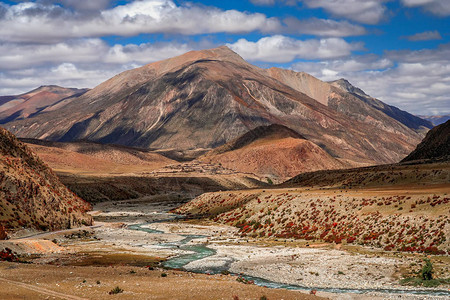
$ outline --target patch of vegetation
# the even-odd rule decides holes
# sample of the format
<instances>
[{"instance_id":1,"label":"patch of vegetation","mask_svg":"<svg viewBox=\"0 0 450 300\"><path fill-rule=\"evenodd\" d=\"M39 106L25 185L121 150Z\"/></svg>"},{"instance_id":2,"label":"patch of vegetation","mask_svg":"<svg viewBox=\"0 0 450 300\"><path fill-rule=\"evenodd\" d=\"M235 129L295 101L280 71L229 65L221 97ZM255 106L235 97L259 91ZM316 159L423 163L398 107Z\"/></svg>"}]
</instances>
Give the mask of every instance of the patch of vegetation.
<instances>
[{"instance_id":1,"label":"patch of vegetation","mask_svg":"<svg viewBox=\"0 0 450 300\"><path fill-rule=\"evenodd\" d=\"M268 300L268 298L264 295L260 297L260 300Z\"/></svg>"},{"instance_id":2,"label":"patch of vegetation","mask_svg":"<svg viewBox=\"0 0 450 300\"><path fill-rule=\"evenodd\" d=\"M450 278L444 279L433 278L433 266L431 262L428 258L424 259L425 264L419 272L417 272L417 277L408 277L401 280L400 283L402 285L415 286L432 287L436 287L442 284L446 284L446 285L450 284Z\"/></svg>"},{"instance_id":3,"label":"patch of vegetation","mask_svg":"<svg viewBox=\"0 0 450 300\"><path fill-rule=\"evenodd\" d=\"M124 290L117 286L109 292L110 295L114 295L116 294L123 293Z\"/></svg>"},{"instance_id":4,"label":"patch of vegetation","mask_svg":"<svg viewBox=\"0 0 450 300\"><path fill-rule=\"evenodd\" d=\"M237 281L241 283L248 284L254 284L254 281L253 280L249 280L241 276L240 276L238 277L237 277L236 281Z\"/></svg>"},{"instance_id":5,"label":"patch of vegetation","mask_svg":"<svg viewBox=\"0 0 450 300\"><path fill-rule=\"evenodd\" d=\"M162 272L161 277L167 277L167 273L163 273Z\"/></svg>"},{"instance_id":6,"label":"patch of vegetation","mask_svg":"<svg viewBox=\"0 0 450 300\"><path fill-rule=\"evenodd\" d=\"M271 185L273 185L273 180L272 182L271 178L267 177L266 180L267 178L267 183Z\"/></svg>"}]
</instances>

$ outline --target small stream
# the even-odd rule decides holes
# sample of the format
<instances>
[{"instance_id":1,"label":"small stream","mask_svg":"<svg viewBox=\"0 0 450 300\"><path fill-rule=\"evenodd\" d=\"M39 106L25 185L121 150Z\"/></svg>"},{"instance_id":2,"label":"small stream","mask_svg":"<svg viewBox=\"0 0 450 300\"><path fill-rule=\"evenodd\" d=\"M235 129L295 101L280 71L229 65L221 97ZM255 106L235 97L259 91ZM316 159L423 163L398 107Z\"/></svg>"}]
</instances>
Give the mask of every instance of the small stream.
<instances>
[{"instance_id":1,"label":"small stream","mask_svg":"<svg viewBox=\"0 0 450 300\"><path fill-rule=\"evenodd\" d=\"M432 296L450 296L450 290L429 290L375 289L362 289L340 288L332 288L308 287L299 285L285 284L247 275L235 274L232 275L240 275L245 278L253 281L257 285L272 288L280 288L292 290L304 290L309 291L313 289L320 291L332 293L353 293L360 294L372 292L380 293L399 294L427 295ZM182 235L184 239L174 242L158 244L158 246L166 248L187 251L187 254L183 254L170 258L163 263L163 267L174 269L183 269L189 263L215 255L216 251L208 247L204 244L200 244L188 245L189 241L208 237L204 235ZM197 269L188 269L192 272L214 274L218 274L229 269L229 265L219 268ZM128 229L161 234L165 232L148 228L142 226L147 226L152 223L129 225Z\"/></svg>"}]
</instances>

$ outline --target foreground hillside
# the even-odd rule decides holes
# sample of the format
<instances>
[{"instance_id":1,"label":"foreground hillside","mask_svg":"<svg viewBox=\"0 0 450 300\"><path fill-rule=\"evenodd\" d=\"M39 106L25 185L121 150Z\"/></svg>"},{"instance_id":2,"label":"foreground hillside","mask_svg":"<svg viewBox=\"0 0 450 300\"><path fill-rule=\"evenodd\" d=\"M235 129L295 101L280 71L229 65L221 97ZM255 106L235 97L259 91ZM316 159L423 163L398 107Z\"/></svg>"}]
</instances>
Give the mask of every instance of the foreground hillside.
<instances>
[{"instance_id":1,"label":"foreground hillside","mask_svg":"<svg viewBox=\"0 0 450 300\"><path fill-rule=\"evenodd\" d=\"M423 133L433 126L429 123L397 109L393 114L388 106L379 107L381 102L363 100L355 94L321 81L307 74L278 69L262 69L250 64L225 46L213 49L194 51L172 58L121 73L80 96L61 101L27 118L6 123L5 127L20 137L43 139L62 142L84 140L105 143L112 143L149 149L211 149L225 144L257 127L278 124L288 127L319 147L330 156L345 161L351 165L390 163L396 162L410 153L423 137ZM310 147L304 146L304 150L315 151Z\"/></svg>"},{"instance_id":2,"label":"foreground hillside","mask_svg":"<svg viewBox=\"0 0 450 300\"><path fill-rule=\"evenodd\" d=\"M90 209L90 205L76 196L61 183L58 178L30 149L20 142L10 133L0 127L0 224L8 230L14 230L24 227L45 230L49 229L53 230L86 224L91 224L92 219L84 213Z\"/></svg>"},{"instance_id":3,"label":"foreground hillside","mask_svg":"<svg viewBox=\"0 0 450 300\"><path fill-rule=\"evenodd\" d=\"M450 164L442 163L431 165L385 166L375 170L370 168L354 169L347 173L343 170L328 172L323 171L304 175L284 184L289 187L276 187L272 189L209 193L200 196L174 211L192 217L208 217L219 223L237 226L241 235L259 238L312 240L340 244L353 244L368 245L390 250L421 252L437 254L450 254Z\"/></svg>"}]
</instances>

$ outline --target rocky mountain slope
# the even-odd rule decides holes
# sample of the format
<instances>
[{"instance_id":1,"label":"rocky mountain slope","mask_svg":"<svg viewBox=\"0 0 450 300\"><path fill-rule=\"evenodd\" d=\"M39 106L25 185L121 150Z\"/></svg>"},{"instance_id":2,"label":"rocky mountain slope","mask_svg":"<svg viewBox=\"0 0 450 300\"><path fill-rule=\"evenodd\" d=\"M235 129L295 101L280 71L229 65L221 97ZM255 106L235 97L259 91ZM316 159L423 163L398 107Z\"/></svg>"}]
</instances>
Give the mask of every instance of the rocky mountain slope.
<instances>
[{"instance_id":1,"label":"rocky mountain slope","mask_svg":"<svg viewBox=\"0 0 450 300\"><path fill-rule=\"evenodd\" d=\"M413 115L396 107L386 104L379 100L368 95L360 89L352 85L351 83L344 79L340 79L330 83L331 85L351 94L353 96L363 101L372 107L384 113L394 119L400 122L408 127L417 131L421 131L425 132L429 129L433 127L433 124L429 121Z\"/></svg>"},{"instance_id":2,"label":"rocky mountain slope","mask_svg":"<svg viewBox=\"0 0 450 300\"><path fill-rule=\"evenodd\" d=\"M76 196L63 185L56 176L30 149L20 142L10 133L0 127L0 226L4 226L9 230L14 230L24 227L45 230L49 229L53 230L78 226L83 224L90 225L92 221L90 216L84 213L90 209L89 204Z\"/></svg>"},{"instance_id":3,"label":"rocky mountain slope","mask_svg":"<svg viewBox=\"0 0 450 300\"><path fill-rule=\"evenodd\" d=\"M50 86L42 86L29 92L20 95L12 96L0 96L0 124L1 124L15 120L27 118L46 109L46 108L62 101L66 98L75 97L79 96L85 93L88 89L65 88L52 85Z\"/></svg>"},{"instance_id":4,"label":"rocky mountain slope","mask_svg":"<svg viewBox=\"0 0 450 300\"><path fill-rule=\"evenodd\" d=\"M428 132L426 136L423 140L412 153L402 160L403 162L407 161L418 160L443 160L450 161L450 120L447 122L437 126Z\"/></svg>"},{"instance_id":5,"label":"rocky mountain slope","mask_svg":"<svg viewBox=\"0 0 450 300\"><path fill-rule=\"evenodd\" d=\"M396 162L408 154L423 137L421 131L426 129L422 123L406 125L350 93L306 75L307 82L301 81L302 74L278 69L265 70L249 64L226 46L214 49L190 52L183 55L124 72L103 83L79 97L69 99L48 107L40 113L26 119L9 122L5 126L19 136L57 141L71 141L83 139L103 143L112 143L144 148L181 149L216 148L259 126L278 124L287 126L324 150L331 156L346 161L352 165ZM327 86L330 92L325 92Z\"/></svg>"},{"instance_id":6,"label":"rocky mountain slope","mask_svg":"<svg viewBox=\"0 0 450 300\"><path fill-rule=\"evenodd\" d=\"M317 170L345 168L348 165L331 156L321 148L315 144L305 139L298 133L282 125L275 124L267 126L261 126L254 129L234 140L209 152L198 160L214 163L220 163L223 167L243 172L256 174L270 182L280 182L300 173Z\"/></svg>"}]
</instances>

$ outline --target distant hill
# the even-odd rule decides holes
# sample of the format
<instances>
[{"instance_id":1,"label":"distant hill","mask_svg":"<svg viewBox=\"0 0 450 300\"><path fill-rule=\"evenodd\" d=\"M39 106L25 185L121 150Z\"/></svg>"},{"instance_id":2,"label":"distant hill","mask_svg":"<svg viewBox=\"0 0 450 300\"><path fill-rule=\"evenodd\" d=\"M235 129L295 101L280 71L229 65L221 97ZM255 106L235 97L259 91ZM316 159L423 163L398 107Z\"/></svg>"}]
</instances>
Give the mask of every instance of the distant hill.
<instances>
[{"instance_id":1,"label":"distant hill","mask_svg":"<svg viewBox=\"0 0 450 300\"><path fill-rule=\"evenodd\" d=\"M18 140L9 132L0 127L0 226L4 226L8 230L16 230L23 227L44 230L51 229L51 230L67 228L84 224L89 225L93 223L91 217L84 213L90 209L90 205L75 195L64 186L57 177L31 150Z\"/></svg>"},{"instance_id":2,"label":"distant hill","mask_svg":"<svg viewBox=\"0 0 450 300\"><path fill-rule=\"evenodd\" d=\"M442 124L450 120L450 115L431 115L433 116L420 115L419 117L421 118L429 121L435 126Z\"/></svg>"},{"instance_id":3,"label":"distant hill","mask_svg":"<svg viewBox=\"0 0 450 300\"><path fill-rule=\"evenodd\" d=\"M252 173L262 177L267 181L280 182L299 173L307 172L316 170L344 168L349 165L334 158L314 143L309 141L293 130L282 125L273 124L268 126L260 126L250 131L238 138L209 152L199 159L211 163L220 163L223 167L246 173Z\"/></svg>"},{"instance_id":4,"label":"distant hill","mask_svg":"<svg viewBox=\"0 0 450 300\"><path fill-rule=\"evenodd\" d=\"M415 160L450 160L450 120L435 127L427 133L426 137L423 140L416 148L415 150L402 160L402 162L410 161Z\"/></svg>"},{"instance_id":5,"label":"distant hill","mask_svg":"<svg viewBox=\"0 0 450 300\"><path fill-rule=\"evenodd\" d=\"M12 96L0 96L0 124L16 120L30 117L35 114L44 110L49 106L53 106L55 105L64 99L84 94L88 89L65 88L53 85L48 86L42 86L29 92L20 95Z\"/></svg>"},{"instance_id":6,"label":"distant hill","mask_svg":"<svg viewBox=\"0 0 450 300\"><path fill-rule=\"evenodd\" d=\"M352 165L390 163L396 162L410 153L423 137L431 124L421 119L387 106L382 109L355 94L322 81L307 74L274 68L266 70L250 64L225 46L213 49L191 52L121 73L80 96L67 98L27 117L8 122L4 126L20 137L65 142L81 140L117 144L148 149L174 149L178 150L209 149L219 147L260 126L279 124L290 128L334 158L345 161ZM381 101L375 104L383 106Z\"/></svg>"}]
</instances>

